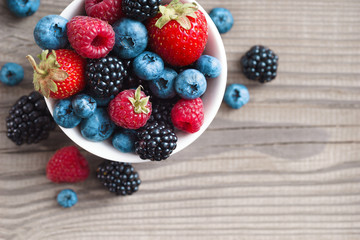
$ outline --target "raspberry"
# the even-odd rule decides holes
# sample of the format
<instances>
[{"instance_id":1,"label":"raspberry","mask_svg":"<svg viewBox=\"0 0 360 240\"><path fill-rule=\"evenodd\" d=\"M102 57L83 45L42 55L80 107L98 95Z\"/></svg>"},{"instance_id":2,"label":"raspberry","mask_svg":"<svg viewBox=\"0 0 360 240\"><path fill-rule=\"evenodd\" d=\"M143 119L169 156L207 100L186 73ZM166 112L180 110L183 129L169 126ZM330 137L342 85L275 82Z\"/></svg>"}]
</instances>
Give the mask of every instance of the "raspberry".
<instances>
[{"instance_id":1,"label":"raspberry","mask_svg":"<svg viewBox=\"0 0 360 240\"><path fill-rule=\"evenodd\" d=\"M64 182L72 183L85 180L89 174L89 168L87 160L82 156L78 149L74 146L70 146L59 149L55 153L49 161L46 167L46 172L47 178L53 182L59 183Z\"/></svg>"},{"instance_id":2,"label":"raspberry","mask_svg":"<svg viewBox=\"0 0 360 240\"><path fill-rule=\"evenodd\" d=\"M125 90L121 92L109 103L108 108L108 112L111 119L115 124L121 127L129 129L137 129L145 125L151 114L152 108L151 102L149 101L149 97L145 95L145 93L141 91L140 85L136 90L134 89Z\"/></svg>"},{"instance_id":3,"label":"raspberry","mask_svg":"<svg viewBox=\"0 0 360 240\"><path fill-rule=\"evenodd\" d=\"M101 1L97 0L86 0L85 3L85 9L88 16L101 19L108 22L110 24L114 23L117 20L121 18L123 14L121 10L122 6L122 0L105 0Z\"/></svg>"},{"instance_id":4,"label":"raspberry","mask_svg":"<svg viewBox=\"0 0 360 240\"><path fill-rule=\"evenodd\" d=\"M98 58L105 57L112 49L115 43L115 33L110 24L103 20L87 16L74 16L67 24L67 33L69 41L71 45L75 50L78 54L86 58Z\"/></svg>"},{"instance_id":5,"label":"raspberry","mask_svg":"<svg viewBox=\"0 0 360 240\"><path fill-rule=\"evenodd\" d=\"M175 127L181 130L186 132L193 133L199 131L204 121L203 103L200 97L192 100L181 99L176 103L172 109L171 114L171 118L173 123Z\"/></svg>"}]
</instances>

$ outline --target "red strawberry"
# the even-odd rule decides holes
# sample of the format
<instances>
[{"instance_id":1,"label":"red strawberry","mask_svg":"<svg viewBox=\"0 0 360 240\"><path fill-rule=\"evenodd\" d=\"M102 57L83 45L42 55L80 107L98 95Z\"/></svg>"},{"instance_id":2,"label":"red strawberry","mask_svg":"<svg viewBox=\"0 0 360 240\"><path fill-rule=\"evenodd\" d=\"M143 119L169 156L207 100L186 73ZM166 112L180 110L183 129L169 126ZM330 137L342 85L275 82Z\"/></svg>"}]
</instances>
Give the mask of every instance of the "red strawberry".
<instances>
[{"instance_id":1,"label":"red strawberry","mask_svg":"<svg viewBox=\"0 0 360 240\"><path fill-rule=\"evenodd\" d=\"M105 0L101 1L97 0L85 0L85 9L88 16L101 19L108 22L110 24L114 23L114 22L122 17L122 1L120 0Z\"/></svg>"},{"instance_id":2,"label":"red strawberry","mask_svg":"<svg viewBox=\"0 0 360 240\"><path fill-rule=\"evenodd\" d=\"M186 132L193 133L199 131L204 121L203 103L200 97L192 100L181 99L174 105L171 111L171 118L174 126L179 129Z\"/></svg>"},{"instance_id":3,"label":"red strawberry","mask_svg":"<svg viewBox=\"0 0 360 240\"><path fill-rule=\"evenodd\" d=\"M115 33L111 25L105 21L100 19L87 16L74 16L67 24L67 33L68 39L71 45L77 53L86 58L90 58L95 59L105 57L112 49L115 43Z\"/></svg>"},{"instance_id":4,"label":"red strawberry","mask_svg":"<svg viewBox=\"0 0 360 240\"><path fill-rule=\"evenodd\" d=\"M152 108L151 102L149 100L149 96L146 96L144 92L141 91L140 85L136 90L132 89L122 91L109 103L108 108L108 112L111 119L115 124L121 127L129 129L137 129L145 125L151 114Z\"/></svg>"},{"instance_id":5,"label":"red strawberry","mask_svg":"<svg viewBox=\"0 0 360 240\"><path fill-rule=\"evenodd\" d=\"M208 37L208 29L207 22L204 15L197 7L195 3L188 3L184 4L177 0L173 0L168 6L160 6L160 12L146 24L149 36L149 44L152 50L162 57L163 60L173 66L186 66L196 61L202 54L206 45Z\"/></svg>"},{"instance_id":6,"label":"red strawberry","mask_svg":"<svg viewBox=\"0 0 360 240\"><path fill-rule=\"evenodd\" d=\"M34 70L33 80L34 88L48 98L49 97L59 99L63 99L73 95L81 91L85 88L86 82L84 74L85 60L74 51L67 49L60 49L58 50L52 50L50 53L49 50L45 50L38 56L41 62L37 65L34 59L29 54L27 57L31 64Z\"/></svg>"},{"instance_id":7,"label":"red strawberry","mask_svg":"<svg viewBox=\"0 0 360 240\"><path fill-rule=\"evenodd\" d=\"M54 154L47 164L46 169L46 174L47 178L53 182L59 183L64 182L71 183L80 181L84 181L89 175L89 168L87 160L82 156L78 149L74 146L70 146L59 149Z\"/></svg>"}]
</instances>

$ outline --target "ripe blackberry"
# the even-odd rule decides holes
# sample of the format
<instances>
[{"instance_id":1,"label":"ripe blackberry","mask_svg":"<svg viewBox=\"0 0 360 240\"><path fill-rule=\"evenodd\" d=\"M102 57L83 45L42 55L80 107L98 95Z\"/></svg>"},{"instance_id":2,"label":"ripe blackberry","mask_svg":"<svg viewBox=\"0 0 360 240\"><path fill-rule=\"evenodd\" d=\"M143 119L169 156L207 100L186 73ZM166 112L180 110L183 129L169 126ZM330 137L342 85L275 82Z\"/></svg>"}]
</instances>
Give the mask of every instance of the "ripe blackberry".
<instances>
[{"instance_id":1,"label":"ripe blackberry","mask_svg":"<svg viewBox=\"0 0 360 240\"><path fill-rule=\"evenodd\" d=\"M135 150L136 154L138 154L141 159L149 159L153 161L159 161L167 159L176 147L177 145L177 137L173 129L169 127L162 123L154 121L155 122L150 122L146 124L142 129L137 130L137 138L138 138L135 142Z\"/></svg>"},{"instance_id":2,"label":"ripe blackberry","mask_svg":"<svg viewBox=\"0 0 360 240\"><path fill-rule=\"evenodd\" d=\"M123 0L122 3L122 10L123 12L127 17L135 19L139 21L142 21L149 18L153 17L158 13L161 0Z\"/></svg>"},{"instance_id":3,"label":"ripe blackberry","mask_svg":"<svg viewBox=\"0 0 360 240\"><path fill-rule=\"evenodd\" d=\"M98 59L88 59L86 67L87 88L97 97L102 98L107 98L112 97L118 94L123 88L124 81L128 78L128 71L126 65L119 59L110 55L106 55L108 56Z\"/></svg>"},{"instance_id":4,"label":"ripe blackberry","mask_svg":"<svg viewBox=\"0 0 360 240\"><path fill-rule=\"evenodd\" d=\"M7 137L11 140L18 145L22 145L24 143L28 144L37 143L45 139L49 136L49 132L54 129L56 125L52 117L49 112L44 99L40 93L36 91L32 91L28 96L23 96L12 106L6 119L7 133Z\"/></svg>"},{"instance_id":5,"label":"ripe blackberry","mask_svg":"<svg viewBox=\"0 0 360 240\"><path fill-rule=\"evenodd\" d=\"M277 75L278 57L273 51L266 47L257 45L251 48L241 59L242 67L243 72L248 79L258 81L262 83L268 82L274 79Z\"/></svg>"},{"instance_id":6,"label":"ripe blackberry","mask_svg":"<svg viewBox=\"0 0 360 240\"><path fill-rule=\"evenodd\" d=\"M106 160L97 167L96 174L98 180L111 192L115 193L116 195L120 195L124 196L126 195L130 195L137 191L141 181L138 174L132 165L128 163L124 163Z\"/></svg>"},{"instance_id":7,"label":"ripe blackberry","mask_svg":"<svg viewBox=\"0 0 360 240\"><path fill-rule=\"evenodd\" d=\"M176 101L174 101L171 99L166 101L155 99L154 99L152 103L152 112L150 117L148 121L148 123L156 121L161 123L165 124L172 129L174 129L174 127L171 120L171 110Z\"/></svg>"}]
</instances>

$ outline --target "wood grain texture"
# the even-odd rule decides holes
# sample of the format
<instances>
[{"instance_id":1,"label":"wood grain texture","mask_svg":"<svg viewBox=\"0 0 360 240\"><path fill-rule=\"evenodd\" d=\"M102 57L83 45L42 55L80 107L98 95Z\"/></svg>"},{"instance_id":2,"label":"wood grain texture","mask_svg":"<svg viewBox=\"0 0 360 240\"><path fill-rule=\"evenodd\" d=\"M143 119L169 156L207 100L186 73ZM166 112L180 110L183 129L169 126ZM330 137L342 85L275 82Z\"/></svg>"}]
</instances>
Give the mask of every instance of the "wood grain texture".
<instances>
[{"instance_id":1,"label":"wood grain texture","mask_svg":"<svg viewBox=\"0 0 360 240\"><path fill-rule=\"evenodd\" d=\"M139 192L129 198L114 197L101 187L93 175L83 183L73 184L53 184L45 178L45 166L49 158L58 147L73 144L59 129L52 133L48 141L32 146L15 147L6 137L5 124L0 124L0 239L12 240L67 239L131 239L142 240L157 239L176 240L180 239L299 240L360 240L360 83L360 2L355 0L337 1L333 0L301 1L277 0L198 0L200 4L208 11L215 7L225 7L231 10L235 19L235 25L229 33L222 35L228 58L228 83L242 83L249 87L251 99L247 106L235 111L223 104L210 128L190 147L164 162L135 164L142 180ZM45 15L58 14L70 1L42 0L40 10L34 15L25 19L17 19L7 12L5 0L0 2L0 66L9 61L21 63L25 69L25 80L17 87L0 86L0 120L4 123L9 108L18 97L32 91L31 69L25 58L28 53L35 55L39 50L33 41L32 31L37 21ZM280 57L278 78L270 84L262 85L246 80L240 71L239 58L254 44L263 44L274 50ZM78 193L79 203L71 209L62 209L56 204L55 196L63 188L72 188ZM92 173L102 160L83 151L90 162Z\"/></svg>"}]
</instances>

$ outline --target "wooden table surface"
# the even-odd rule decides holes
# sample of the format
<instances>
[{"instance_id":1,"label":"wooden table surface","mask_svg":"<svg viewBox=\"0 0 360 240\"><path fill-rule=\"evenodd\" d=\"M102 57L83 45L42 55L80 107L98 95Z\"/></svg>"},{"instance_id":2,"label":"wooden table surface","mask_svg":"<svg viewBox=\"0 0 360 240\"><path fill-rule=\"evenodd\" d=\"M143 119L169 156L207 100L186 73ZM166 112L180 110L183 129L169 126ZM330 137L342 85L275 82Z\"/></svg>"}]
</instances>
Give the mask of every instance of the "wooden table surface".
<instances>
[{"instance_id":1,"label":"wooden table surface","mask_svg":"<svg viewBox=\"0 0 360 240\"><path fill-rule=\"evenodd\" d=\"M90 163L92 174L86 182L74 184L54 184L45 178L45 165L53 153L60 147L74 144L58 127L46 141L38 144L16 147L6 136L5 119L9 109L20 96L27 94L32 90L32 71L24 56L39 53L39 48L34 44L32 32L37 21L45 15L58 14L71 0L42 0L40 8L36 14L25 19L18 19L9 14L5 1L0 1L0 65L10 61L22 64L25 69L25 79L18 87L0 86L0 239L60 239L134 239L138 240L159 239L174 240L193 239L296 240L300 239L313 240L360 240L360 82L360 2L356 0L307 0L301 1L279 0L198 0L207 12L216 6L230 9L235 19L235 24L231 31L222 35L228 58L228 83L243 83L249 88L251 99L246 106L236 111L222 104L217 116L206 132L191 146L165 161L157 163L151 162L134 165L141 177L142 183L138 192L130 197L117 197L107 192L94 177L95 168L102 160L82 150ZM271 83L260 85L245 79L239 67L239 59L254 44L262 44L268 46L278 54L280 59L278 78ZM62 209L56 202L56 193L65 188L72 188L78 193L79 202L72 209Z\"/></svg>"}]
</instances>

